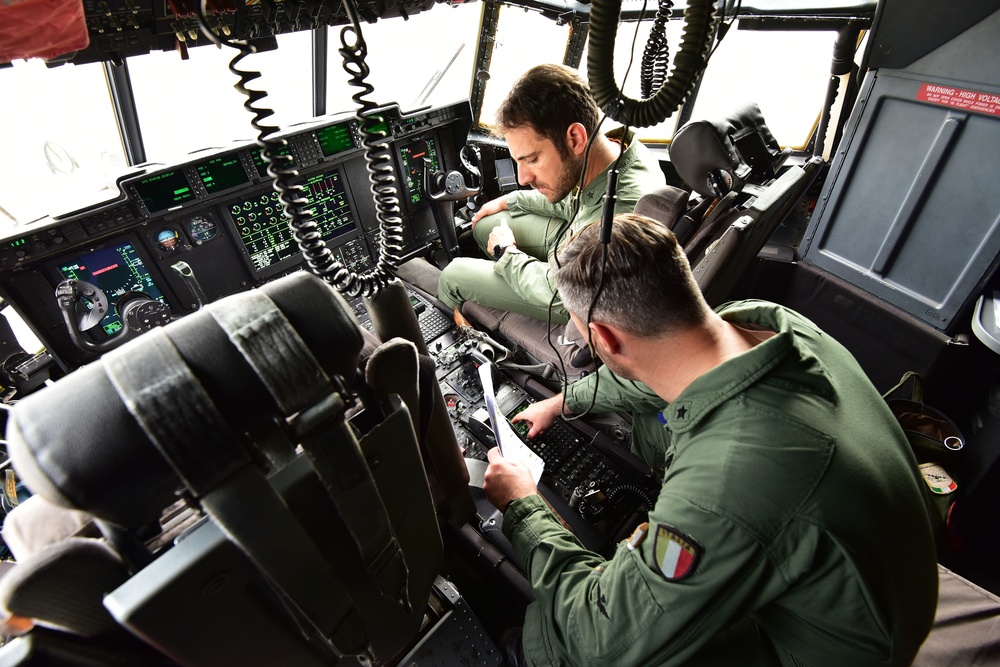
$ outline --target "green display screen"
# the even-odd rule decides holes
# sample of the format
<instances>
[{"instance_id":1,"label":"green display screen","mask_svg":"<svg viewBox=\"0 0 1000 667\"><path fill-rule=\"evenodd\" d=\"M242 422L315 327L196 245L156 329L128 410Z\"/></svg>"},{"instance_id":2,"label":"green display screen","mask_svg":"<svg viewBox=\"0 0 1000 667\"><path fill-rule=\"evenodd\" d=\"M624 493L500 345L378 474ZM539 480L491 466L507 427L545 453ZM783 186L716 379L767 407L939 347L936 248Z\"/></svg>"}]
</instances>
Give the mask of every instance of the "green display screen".
<instances>
[{"instance_id":1,"label":"green display screen","mask_svg":"<svg viewBox=\"0 0 1000 667\"><path fill-rule=\"evenodd\" d=\"M337 154L355 147L351 131L349 122L343 122L320 129L316 133L323 155L327 157Z\"/></svg>"},{"instance_id":2,"label":"green display screen","mask_svg":"<svg viewBox=\"0 0 1000 667\"><path fill-rule=\"evenodd\" d=\"M170 171L153 175L142 179L135 183L135 190L148 211L152 213L176 206L195 197L195 194L183 172L179 171Z\"/></svg>"},{"instance_id":3,"label":"green display screen","mask_svg":"<svg viewBox=\"0 0 1000 667\"><path fill-rule=\"evenodd\" d=\"M206 190L209 194L222 191L248 182L248 177L236 153L217 157L205 162L195 165L196 170Z\"/></svg>"}]
</instances>

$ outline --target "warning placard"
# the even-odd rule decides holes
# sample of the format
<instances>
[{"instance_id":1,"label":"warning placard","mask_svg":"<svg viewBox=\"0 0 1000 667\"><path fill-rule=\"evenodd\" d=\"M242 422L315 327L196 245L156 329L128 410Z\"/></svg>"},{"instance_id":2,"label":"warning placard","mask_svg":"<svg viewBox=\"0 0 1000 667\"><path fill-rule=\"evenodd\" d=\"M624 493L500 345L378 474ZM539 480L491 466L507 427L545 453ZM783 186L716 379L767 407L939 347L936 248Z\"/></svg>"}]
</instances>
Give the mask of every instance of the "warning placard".
<instances>
[{"instance_id":1,"label":"warning placard","mask_svg":"<svg viewBox=\"0 0 1000 667\"><path fill-rule=\"evenodd\" d=\"M932 84L923 83L917 95L917 100L948 106L960 109L1000 116L1000 94L990 93Z\"/></svg>"}]
</instances>

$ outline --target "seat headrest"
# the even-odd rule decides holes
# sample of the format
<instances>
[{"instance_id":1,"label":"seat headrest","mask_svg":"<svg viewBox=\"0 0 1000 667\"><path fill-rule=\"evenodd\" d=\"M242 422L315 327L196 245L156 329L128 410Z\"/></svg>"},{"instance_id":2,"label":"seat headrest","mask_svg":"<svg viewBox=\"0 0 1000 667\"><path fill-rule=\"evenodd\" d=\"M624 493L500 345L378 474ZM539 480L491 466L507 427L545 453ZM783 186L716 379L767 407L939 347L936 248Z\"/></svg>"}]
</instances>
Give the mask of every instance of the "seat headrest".
<instances>
[{"instance_id":1,"label":"seat headrest","mask_svg":"<svg viewBox=\"0 0 1000 667\"><path fill-rule=\"evenodd\" d=\"M775 177L778 169L790 153L790 150L782 150L767 125L758 106L752 103L721 119L689 121L676 132L669 146L669 155L678 175L694 190L705 197L719 197L730 191L740 192L747 182L761 183Z\"/></svg>"},{"instance_id":2,"label":"seat headrest","mask_svg":"<svg viewBox=\"0 0 1000 667\"><path fill-rule=\"evenodd\" d=\"M53 503L81 510L124 527L139 527L158 517L161 510L176 500L183 483L126 404L112 379L111 356L119 367L124 364L138 370L145 391L156 396L162 406L155 418L174 420L181 433L189 415L186 410L203 408L174 388L170 376L183 374L201 387L219 417L220 431L237 448L248 440L246 434L272 425L275 416L284 416L279 403L283 387L267 386L219 321L220 306L239 313L251 302L270 301L268 315L246 325L244 339L284 357L303 367L303 372L341 377L349 387L353 384L363 339L350 307L336 291L313 275L300 272L270 283L258 290L233 295L134 340L15 404L7 423L7 436L12 463L28 488ZM144 354L154 337L176 352L176 367L149 371L149 358ZM187 430L196 447L189 448L191 457L209 461L221 445L208 434ZM285 319L280 331L272 331L270 320ZM289 345L289 329L302 341Z\"/></svg>"},{"instance_id":3,"label":"seat headrest","mask_svg":"<svg viewBox=\"0 0 1000 667\"><path fill-rule=\"evenodd\" d=\"M672 186L663 186L640 197L635 206L634 213L645 216L658 221L672 229L678 218L687 210L689 198L689 192Z\"/></svg>"},{"instance_id":4,"label":"seat headrest","mask_svg":"<svg viewBox=\"0 0 1000 667\"><path fill-rule=\"evenodd\" d=\"M33 495L12 509L5 517L0 534L15 560L19 562L26 560L50 545L70 537L79 536L96 536L100 534L93 522L93 517L86 513L52 504L40 495Z\"/></svg>"}]
</instances>

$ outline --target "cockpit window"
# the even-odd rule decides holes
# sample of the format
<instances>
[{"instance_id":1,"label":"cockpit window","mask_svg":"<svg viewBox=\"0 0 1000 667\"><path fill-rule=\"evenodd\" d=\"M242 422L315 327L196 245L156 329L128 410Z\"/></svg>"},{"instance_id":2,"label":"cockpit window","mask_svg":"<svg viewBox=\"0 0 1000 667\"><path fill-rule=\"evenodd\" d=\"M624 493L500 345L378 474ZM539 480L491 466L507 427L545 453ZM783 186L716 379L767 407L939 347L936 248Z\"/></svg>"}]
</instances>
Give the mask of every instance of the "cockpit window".
<instances>
[{"instance_id":1,"label":"cockpit window","mask_svg":"<svg viewBox=\"0 0 1000 667\"><path fill-rule=\"evenodd\" d=\"M653 25L652 12L649 20L620 22L616 33L614 53L614 66L615 80L626 96L637 100L642 99L642 64L643 54ZM634 128L641 139L648 142L666 141L674 134L678 113L676 112L659 124L644 128ZM666 28L666 37L671 60L681 40L684 25L682 21L668 21ZM587 51L585 49L581 64L581 74L586 78ZM619 124L606 122L605 130Z\"/></svg>"},{"instance_id":2,"label":"cockpit window","mask_svg":"<svg viewBox=\"0 0 1000 667\"><path fill-rule=\"evenodd\" d=\"M836 31L760 31L740 30L738 21L729 31L712 56L702 81L691 115L693 119L719 117L748 102L757 102L778 143L785 147L804 148L819 118L826 94Z\"/></svg>"},{"instance_id":3,"label":"cockpit window","mask_svg":"<svg viewBox=\"0 0 1000 667\"><path fill-rule=\"evenodd\" d=\"M3 92L3 102L0 106L0 122L4 128L3 158L0 162L0 182L5 184L0 190L0 230L27 223L47 215L65 213L94 202L105 195L110 199L117 195L114 179L125 167L126 161L107 87L104 71L100 64L75 65L47 68L41 60L15 61L12 67L0 69L0 88Z\"/></svg>"},{"instance_id":4,"label":"cockpit window","mask_svg":"<svg viewBox=\"0 0 1000 667\"><path fill-rule=\"evenodd\" d=\"M748 102L757 102L780 145L796 148L805 147L819 118L828 85L830 65L836 33L832 31L769 31L741 30L737 20L714 52L693 101L688 99L691 119L722 117ZM533 65L542 62L563 62L570 29L534 12L506 5L501 7L499 26L481 116L482 124L489 125L493 120L495 110L516 78ZM641 21L621 21L615 39L614 68L616 79L627 96L642 100L642 57L653 23L653 11ZM636 129L639 137L649 143L668 142L673 135L681 114L680 109L663 122L651 127ZM667 39L671 64L681 41L684 28L684 21L672 20L667 23ZM581 75L587 76L587 50L585 46L579 68Z\"/></svg>"},{"instance_id":5,"label":"cockpit window","mask_svg":"<svg viewBox=\"0 0 1000 667\"><path fill-rule=\"evenodd\" d=\"M207 45L189 49L189 60L183 62L176 52L155 52L127 59L147 160L155 162L173 161L193 151L215 146L223 146L231 140L253 140L257 135L251 124L251 114L242 106L246 98L232 87L239 80L227 67L238 50ZM266 90L269 95L261 103L275 112L266 122L280 126L307 120L311 117L311 36L308 31L278 35L278 49L249 55L242 61L241 66L261 72L262 76L248 87Z\"/></svg>"},{"instance_id":6,"label":"cockpit window","mask_svg":"<svg viewBox=\"0 0 1000 667\"><path fill-rule=\"evenodd\" d=\"M26 223L39 217L69 212L102 196L115 197L114 179L128 169L104 70L99 63L48 68L37 59L0 70L0 88L12 103L0 105L0 121L9 129L0 178L20 186L0 192L0 224ZM518 76L535 64L566 62L572 26L529 9L501 5L488 73L474 71L484 3L467 3L361 25L368 45L369 82L376 88L370 99L379 104L398 103L403 111L446 104L469 97L473 80L486 80L480 121L488 127L494 120L496 109ZM757 102L780 145L804 148L820 114L828 83L835 32L795 30L763 31L741 30L737 21L715 50L694 100L688 102L691 119L718 117L747 102ZM167 163L197 150L255 137L242 95L232 88L237 78L227 69L235 51L206 45L190 48L188 61L175 52L155 52L127 59L146 160ZM278 49L249 56L244 63L264 75L251 85L268 91L263 104L276 113L267 121L283 128L313 118L311 31L278 34ZM621 21L615 45L615 73L629 97L640 98L641 58L653 22L652 12L642 21ZM353 94L339 54L340 27L329 27L325 112L354 111ZM650 143L670 141L681 113L677 112L655 127L637 128L639 137ZM672 60L681 39L684 21L668 21L667 36ZM586 77L586 46L578 69Z\"/></svg>"},{"instance_id":7,"label":"cockpit window","mask_svg":"<svg viewBox=\"0 0 1000 667\"><path fill-rule=\"evenodd\" d=\"M369 97L379 105L396 102L404 112L420 107L446 105L469 97L478 38L478 32L482 3L465 3L454 7L437 6L431 11L420 12L405 20L397 18L362 24L362 32L368 48L367 62L371 71L367 79L376 89ZM341 45L341 27L330 27L329 33L327 112L354 111L355 105L351 98L359 89L349 87L348 75L343 68L343 59L337 50Z\"/></svg>"},{"instance_id":8,"label":"cockpit window","mask_svg":"<svg viewBox=\"0 0 1000 667\"><path fill-rule=\"evenodd\" d=\"M500 7L496 39L493 50L480 118L483 125L492 126L495 121L495 112L514 83L525 71L538 64L563 62L570 31L569 24L559 25L554 21L541 16L535 11L504 5Z\"/></svg>"}]
</instances>

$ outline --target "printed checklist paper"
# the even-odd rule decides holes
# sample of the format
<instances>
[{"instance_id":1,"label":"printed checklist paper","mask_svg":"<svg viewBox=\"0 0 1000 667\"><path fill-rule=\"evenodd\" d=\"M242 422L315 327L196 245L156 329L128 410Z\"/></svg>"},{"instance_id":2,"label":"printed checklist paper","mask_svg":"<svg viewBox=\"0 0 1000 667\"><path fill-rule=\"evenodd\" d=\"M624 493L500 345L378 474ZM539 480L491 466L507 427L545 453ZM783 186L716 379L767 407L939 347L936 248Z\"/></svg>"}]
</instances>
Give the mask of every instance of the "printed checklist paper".
<instances>
[{"instance_id":1,"label":"printed checklist paper","mask_svg":"<svg viewBox=\"0 0 1000 667\"><path fill-rule=\"evenodd\" d=\"M479 373L483 389L485 402L495 438L502 454L506 459L523 464L530 470L533 480L537 485L544 469L544 461L522 442L503 415L498 414L492 376L492 363L486 362L479 365Z\"/></svg>"}]
</instances>

